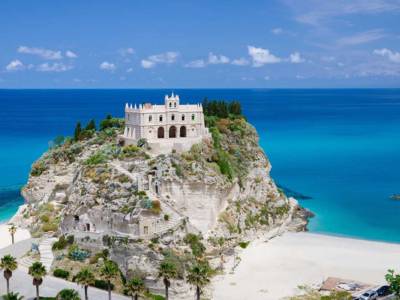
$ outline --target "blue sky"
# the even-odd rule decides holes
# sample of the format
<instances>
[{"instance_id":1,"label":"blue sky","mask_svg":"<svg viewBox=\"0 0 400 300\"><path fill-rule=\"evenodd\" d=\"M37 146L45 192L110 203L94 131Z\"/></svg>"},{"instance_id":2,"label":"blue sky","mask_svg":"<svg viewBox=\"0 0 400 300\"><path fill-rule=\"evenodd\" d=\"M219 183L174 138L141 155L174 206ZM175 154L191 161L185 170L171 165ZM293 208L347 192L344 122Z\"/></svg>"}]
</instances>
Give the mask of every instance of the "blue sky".
<instances>
[{"instance_id":1,"label":"blue sky","mask_svg":"<svg viewBox=\"0 0 400 300\"><path fill-rule=\"evenodd\" d=\"M232 88L255 87L267 88L352 87L400 87L400 0L326 0L214 1L100 1L85 1L79 0L61 1L47 0L35 1L1 0L0 8L0 88L154 88L177 87L198 88L211 87Z\"/></svg>"}]
</instances>

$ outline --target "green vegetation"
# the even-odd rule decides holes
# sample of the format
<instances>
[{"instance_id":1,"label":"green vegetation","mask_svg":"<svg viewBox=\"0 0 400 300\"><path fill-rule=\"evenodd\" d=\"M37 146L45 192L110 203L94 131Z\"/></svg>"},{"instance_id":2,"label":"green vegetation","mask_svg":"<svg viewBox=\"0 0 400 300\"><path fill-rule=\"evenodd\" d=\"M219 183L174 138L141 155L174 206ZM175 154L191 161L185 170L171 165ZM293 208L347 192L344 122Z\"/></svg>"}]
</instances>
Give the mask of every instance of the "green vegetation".
<instances>
[{"instance_id":1,"label":"green vegetation","mask_svg":"<svg viewBox=\"0 0 400 300\"><path fill-rule=\"evenodd\" d=\"M178 277L178 273L176 264L174 264L171 260L165 259L164 259L159 266L159 275L158 273L159 278L163 278L163 282L165 286L165 299L168 300L169 298L168 291L171 283L170 282L171 279L174 279Z\"/></svg>"},{"instance_id":2,"label":"green vegetation","mask_svg":"<svg viewBox=\"0 0 400 300\"><path fill-rule=\"evenodd\" d=\"M34 262L29 268L28 274L32 276L33 280L33 284L36 288L36 299L40 299L39 291L39 287L42 283L43 282L43 278L47 273L47 272L44 266L41 262Z\"/></svg>"},{"instance_id":3,"label":"green vegetation","mask_svg":"<svg viewBox=\"0 0 400 300\"><path fill-rule=\"evenodd\" d=\"M17 226L16 228L15 224L10 224L9 228L8 229L9 232L11 236L12 242L13 245L14 243L14 237L17 230Z\"/></svg>"},{"instance_id":4,"label":"green vegetation","mask_svg":"<svg viewBox=\"0 0 400 300\"><path fill-rule=\"evenodd\" d=\"M200 262L196 262L189 270L187 278L187 282L192 285L195 286L196 290L196 300L200 300L200 297L203 287L207 285L210 281L211 274L211 270L208 264L209 263Z\"/></svg>"},{"instance_id":5,"label":"green vegetation","mask_svg":"<svg viewBox=\"0 0 400 300\"><path fill-rule=\"evenodd\" d=\"M78 292L76 290L72 289L63 289L57 294L56 299L59 300L81 300L81 299Z\"/></svg>"},{"instance_id":6,"label":"green vegetation","mask_svg":"<svg viewBox=\"0 0 400 300\"><path fill-rule=\"evenodd\" d=\"M58 268L53 271L53 276L60 278L67 279L69 278L70 273L67 271L63 269Z\"/></svg>"},{"instance_id":7,"label":"green vegetation","mask_svg":"<svg viewBox=\"0 0 400 300\"><path fill-rule=\"evenodd\" d=\"M9 293L5 294L7 295L2 296L2 299L5 300L22 300L23 298L23 296L20 296L19 293L16 293L13 292Z\"/></svg>"},{"instance_id":8,"label":"green vegetation","mask_svg":"<svg viewBox=\"0 0 400 300\"><path fill-rule=\"evenodd\" d=\"M114 262L110 260L106 260L100 271L101 275L106 282L107 282L108 294L109 300L111 300L111 289L112 291L111 284L111 280L115 279L116 277L120 276L120 271L117 264Z\"/></svg>"},{"instance_id":9,"label":"green vegetation","mask_svg":"<svg viewBox=\"0 0 400 300\"><path fill-rule=\"evenodd\" d=\"M213 100L209 101L206 97L202 102L203 110L205 116L214 116L220 118L226 118L230 116L230 115L237 116L241 116L242 111L241 109L241 105L239 101L233 101L227 102L223 100Z\"/></svg>"},{"instance_id":10,"label":"green vegetation","mask_svg":"<svg viewBox=\"0 0 400 300\"><path fill-rule=\"evenodd\" d=\"M206 248L205 247L201 242L202 237L199 235L197 235L190 233L186 235L184 239L184 242L189 245L191 249L194 256L197 257L202 257L204 254Z\"/></svg>"},{"instance_id":11,"label":"green vegetation","mask_svg":"<svg viewBox=\"0 0 400 300\"><path fill-rule=\"evenodd\" d=\"M68 252L68 258L75 261L83 261L89 257L90 255L91 254L87 251L79 248L77 244L73 244L69 247Z\"/></svg>"},{"instance_id":12,"label":"green vegetation","mask_svg":"<svg viewBox=\"0 0 400 300\"><path fill-rule=\"evenodd\" d=\"M145 286L143 280L138 276L133 276L125 285L125 293L133 298L131 299L134 300L138 300L139 295L142 295L145 290Z\"/></svg>"},{"instance_id":13,"label":"green vegetation","mask_svg":"<svg viewBox=\"0 0 400 300\"><path fill-rule=\"evenodd\" d=\"M95 165L102 164L107 162L107 158L105 154L101 151L98 151L89 157L84 163L85 165L89 165L90 166Z\"/></svg>"},{"instance_id":14,"label":"green vegetation","mask_svg":"<svg viewBox=\"0 0 400 300\"><path fill-rule=\"evenodd\" d=\"M395 274L394 270L390 269L392 270L388 270L388 272L385 276L385 278L387 282L390 287L391 292L393 292L396 296L397 299L400 299L400 274Z\"/></svg>"},{"instance_id":15,"label":"green vegetation","mask_svg":"<svg viewBox=\"0 0 400 300\"><path fill-rule=\"evenodd\" d=\"M71 245L74 243L74 236L72 235L70 235L66 237L63 235L59 237L58 241L57 241L53 244L52 249L53 251L58 250L62 250L66 248L66 246Z\"/></svg>"},{"instance_id":16,"label":"green vegetation","mask_svg":"<svg viewBox=\"0 0 400 300\"><path fill-rule=\"evenodd\" d=\"M32 176L39 176L45 172L48 168L46 164L43 161L39 160L40 161L36 161L32 166L30 174Z\"/></svg>"},{"instance_id":17,"label":"green vegetation","mask_svg":"<svg viewBox=\"0 0 400 300\"><path fill-rule=\"evenodd\" d=\"M7 287L7 294L11 293L10 292L9 285L9 281L12 276L12 272L16 270L18 265L15 257L14 257L10 255L6 255L2 257L0 263L0 267L3 271L4 277L6 279Z\"/></svg>"},{"instance_id":18,"label":"green vegetation","mask_svg":"<svg viewBox=\"0 0 400 300\"><path fill-rule=\"evenodd\" d=\"M83 268L80 272L79 271L75 277L75 282L80 285L84 287L85 295L85 300L88 300L88 287L95 284L95 278L93 273L87 268Z\"/></svg>"},{"instance_id":19,"label":"green vegetation","mask_svg":"<svg viewBox=\"0 0 400 300\"><path fill-rule=\"evenodd\" d=\"M124 119L114 118L109 114L105 119L100 122L100 130L103 131L107 129L108 128L122 128L124 125Z\"/></svg>"},{"instance_id":20,"label":"green vegetation","mask_svg":"<svg viewBox=\"0 0 400 300\"><path fill-rule=\"evenodd\" d=\"M239 246L243 249L247 248L247 246L248 246L250 242L248 241L244 242L239 242Z\"/></svg>"},{"instance_id":21,"label":"green vegetation","mask_svg":"<svg viewBox=\"0 0 400 300\"><path fill-rule=\"evenodd\" d=\"M351 300L352 298L351 294L345 291L333 291L328 295L322 295L317 291L307 286L300 286L299 289L303 292L298 296L290 297L289 300Z\"/></svg>"}]
</instances>

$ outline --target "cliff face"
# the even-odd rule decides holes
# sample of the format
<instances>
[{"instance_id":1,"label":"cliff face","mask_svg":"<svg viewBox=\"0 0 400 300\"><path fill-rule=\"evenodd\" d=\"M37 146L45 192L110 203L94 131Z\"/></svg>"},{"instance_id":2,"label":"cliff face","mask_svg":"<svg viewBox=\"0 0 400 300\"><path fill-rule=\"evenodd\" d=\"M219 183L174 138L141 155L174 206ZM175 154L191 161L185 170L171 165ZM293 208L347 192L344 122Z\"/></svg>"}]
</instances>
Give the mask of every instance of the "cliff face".
<instances>
[{"instance_id":1,"label":"cliff face","mask_svg":"<svg viewBox=\"0 0 400 300\"><path fill-rule=\"evenodd\" d=\"M166 249L175 249L178 253L188 248L182 240L188 232L203 234L207 252L217 247L215 241L222 238L229 244L233 246L242 241L248 241L253 236L284 225L302 230L307 222L299 214L300 210L295 200L289 200L276 186L270 176L271 165L258 143L256 130L242 118L214 120L210 127L212 138L192 147L190 151L157 156L143 143L142 147L116 145L116 137L121 129L114 127L97 132L92 132L78 141L69 141L48 151L34 164L29 180L22 193L28 204L15 219L19 224L30 228L34 236L45 233L72 234L82 246L94 252L106 247L111 250L111 255L125 273L130 269L139 268L145 271L149 279L157 277L157 263L162 257L161 252ZM160 282L153 281L154 287L160 287ZM157 238L157 248L153 245ZM152 240L150 246L146 241Z\"/></svg>"}]
</instances>

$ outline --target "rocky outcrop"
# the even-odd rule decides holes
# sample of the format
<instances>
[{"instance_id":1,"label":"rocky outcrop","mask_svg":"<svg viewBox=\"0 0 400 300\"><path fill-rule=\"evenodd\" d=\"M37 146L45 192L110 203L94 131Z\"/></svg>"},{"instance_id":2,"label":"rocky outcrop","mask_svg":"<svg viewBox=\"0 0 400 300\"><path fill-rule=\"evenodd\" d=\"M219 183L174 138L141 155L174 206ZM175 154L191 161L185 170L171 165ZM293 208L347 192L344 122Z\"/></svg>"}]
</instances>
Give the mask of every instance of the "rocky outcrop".
<instances>
[{"instance_id":1,"label":"rocky outcrop","mask_svg":"<svg viewBox=\"0 0 400 300\"><path fill-rule=\"evenodd\" d=\"M48 151L35 163L29 180L22 192L27 204L17 219L19 224L30 228L33 234L73 235L79 244L94 253L106 248L110 250L110 257L117 262L123 272L138 268L146 273L148 281L152 282L153 288L163 288L157 280L157 266L167 248L186 254L188 247L183 240L187 233L201 233L207 250L210 254L222 251L215 241L223 239L225 249L243 241L249 241L258 234L284 227L290 230L301 230L305 228L307 216L294 200L288 199L282 191L278 189L270 176L271 165L258 143L256 130L242 118L217 120L210 129L213 137L193 146L189 152L152 156L146 148L116 145L118 129L96 132L88 138L77 141L70 141ZM182 283L183 290L188 287Z\"/></svg>"}]
</instances>

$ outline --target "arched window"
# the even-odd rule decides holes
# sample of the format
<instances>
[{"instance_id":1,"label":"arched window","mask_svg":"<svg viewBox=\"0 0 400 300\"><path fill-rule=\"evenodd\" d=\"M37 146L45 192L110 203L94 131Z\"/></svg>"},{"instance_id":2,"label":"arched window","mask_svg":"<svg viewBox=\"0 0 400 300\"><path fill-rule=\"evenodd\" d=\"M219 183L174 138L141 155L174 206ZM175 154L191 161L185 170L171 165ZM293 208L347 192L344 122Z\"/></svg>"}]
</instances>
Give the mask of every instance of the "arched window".
<instances>
[{"instance_id":1,"label":"arched window","mask_svg":"<svg viewBox=\"0 0 400 300\"><path fill-rule=\"evenodd\" d=\"M152 122L152 116L150 114L149 118L149 122Z\"/></svg>"},{"instance_id":2,"label":"arched window","mask_svg":"<svg viewBox=\"0 0 400 300\"><path fill-rule=\"evenodd\" d=\"M175 115L174 114L171 116L171 120L174 121L175 119Z\"/></svg>"},{"instance_id":3,"label":"arched window","mask_svg":"<svg viewBox=\"0 0 400 300\"><path fill-rule=\"evenodd\" d=\"M159 121L162 122L163 120L163 116L161 114L159 117Z\"/></svg>"},{"instance_id":4,"label":"arched window","mask_svg":"<svg viewBox=\"0 0 400 300\"><path fill-rule=\"evenodd\" d=\"M174 106L176 109L176 102L174 102Z\"/></svg>"},{"instance_id":5,"label":"arched window","mask_svg":"<svg viewBox=\"0 0 400 300\"><path fill-rule=\"evenodd\" d=\"M172 106L172 102L169 102L169 106L171 109Z\"/></svg>"},{"instance_id":6,"label":"arched window","mask_svg":"<svg viewBox=\"0 0 400 300\"><path fill-rule=\"evenodd\" d=\"M176 132L177 130L175 126L171 126L169 130L169 138L176 138Z\"/></svg>"},{"instance_id":7,"label":"arched window","mask_svg":"<svg viewBox=\"0 0 400 300\"><path fill-rule=\"evenodd\" d=\"M164 129L163 127L159 127L157 131L157 137L160 138L164 138Z\"/></svg>"},{"instance_id":8,"label":"arched window","mask_svg":"<svg viewBox=\"0 0 400 300\"><path fill-rule=\"evenodd\" d=\"M181 118L183 122L185 119L185 115L183 113Z\"/></svg>"},{"instance_id":9,"label":"arched window","mask_svg":"<svg viewBox=\"0 0 400 300\"><path fill-rule=\"evenodd\" d=\"M185 126L181 126L180 129L180 137L186 137L186 127Z\"/></svg>"},{"instance_id":10,"label":"arched window","mask_svg":"<svg viewBox=\"0 0 400 300\"><path fill-rule=\"evenodd\" d=\"M195 119L195 114L191 114L193 115L191 117L193 122Z\"/></svg>"}]
</instances>

